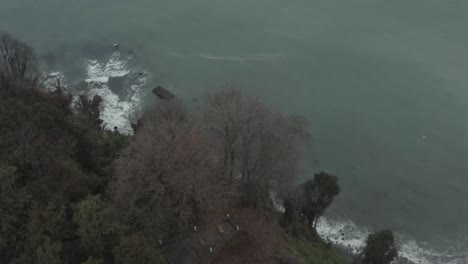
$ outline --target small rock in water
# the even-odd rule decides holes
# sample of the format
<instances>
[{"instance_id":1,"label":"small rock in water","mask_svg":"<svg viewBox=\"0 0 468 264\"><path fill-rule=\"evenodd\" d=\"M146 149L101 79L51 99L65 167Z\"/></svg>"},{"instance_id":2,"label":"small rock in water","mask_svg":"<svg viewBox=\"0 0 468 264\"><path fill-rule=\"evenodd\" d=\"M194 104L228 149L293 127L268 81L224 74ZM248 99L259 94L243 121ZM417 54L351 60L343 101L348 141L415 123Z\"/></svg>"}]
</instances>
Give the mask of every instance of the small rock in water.
<instances>
[{"instance_id":1,"label":"small rock in water","mask_svg":"<svg viewBox=\"0 0 468 264\"><path fill-rule=\"evenodd\" d=\"M120 45L118 43L115 43L113 44L114 48L117 48L115 49L119 48Z\"/></svg>"}]
</instances>

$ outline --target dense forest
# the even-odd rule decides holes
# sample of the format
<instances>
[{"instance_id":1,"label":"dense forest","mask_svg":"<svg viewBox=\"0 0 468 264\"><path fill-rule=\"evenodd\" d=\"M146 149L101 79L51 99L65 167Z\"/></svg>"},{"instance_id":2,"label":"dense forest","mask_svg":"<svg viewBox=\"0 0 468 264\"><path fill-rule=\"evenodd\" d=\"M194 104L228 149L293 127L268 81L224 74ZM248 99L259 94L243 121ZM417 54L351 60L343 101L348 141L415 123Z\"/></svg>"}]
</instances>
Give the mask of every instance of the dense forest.
<instances>
[{"instance_id":1,"label":"dense forest","mask_svg":"<svg viewBox=\"0 0 468 264\"><path fill-rule=\"evenodd\" d=\"M100 117L101 97L78 94L66 90L58 80L53 90L46 86L32 47L6 34L0 35L0 263L87 263L169 263L160 246L167 240L196 227L216 224L228 214L235 218L239 227L238 236L205 261L216 263L351 263L379 264L389 263L397 257L393 234L387 229L370 235L362 252L353 256L341 253L317 235L315 227L340 190L338 177L321 171L303 183L297 184L298 164L309 136L304 118L274 111L257 98L247 96L234 87L225 87L207 95L199 113L191 113L177 97L158 101L142 113L132 126L135 132L131 135L120 133L117 128L106 130ZM275 205L275 200L282 201L282 206Z\"/></svg>"}]
</instances>

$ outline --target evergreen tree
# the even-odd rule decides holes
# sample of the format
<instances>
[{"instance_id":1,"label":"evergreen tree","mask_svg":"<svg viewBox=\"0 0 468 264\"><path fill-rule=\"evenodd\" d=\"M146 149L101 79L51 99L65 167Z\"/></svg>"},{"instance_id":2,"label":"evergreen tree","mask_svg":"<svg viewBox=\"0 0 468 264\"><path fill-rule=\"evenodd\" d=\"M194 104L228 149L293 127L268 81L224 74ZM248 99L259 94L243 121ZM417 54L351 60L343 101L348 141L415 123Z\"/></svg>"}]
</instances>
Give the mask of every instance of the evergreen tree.
<instances>
[{"instance_id":1,"label":"evergreen tree","mask_svg":"<svg viewBox=\"0 0 468 264\"><path fill-rule=\"evenodd\" d=\"M388 264L392 262L398 255L395 245L394 236L392 230L382 230L382 231L369 235L366 241L366 246L362 253L362 257L361 264Z\"/></svg>"},{"instance_id":2,"label":"evergreen tree","mask_svg":"<svg viewBox=\"0 0 468 264\"><path fill-rule=\"evenodd\" d=\"M305 203L302 212L307 218L306 221L308 224L312 224L316 225L318 219L323 215L325 211L331 204L335 196L339 194L340 188L338 182L338 177L328 174L324 172L319 173L314 175L313 180L309 180L303 184L304 191Z\"/></svg>"},{"instance_id":3,"label":"evergreen tree","mask_svg":"<svg viewBox=\"0 0 468 264\"><path fill-rule=\"evenodd\" d=\"M73 219L74 223L78 226L78 230L77 230L81 245L88 255L93 256L103 256L106 252L110 252L111 249L119 243L120 238L123 234L126 228L119 222L117 214L113 207L109 203L105 201L98 195L91 195L79 203L75 211Z\"/></svg>"}]
</instances>

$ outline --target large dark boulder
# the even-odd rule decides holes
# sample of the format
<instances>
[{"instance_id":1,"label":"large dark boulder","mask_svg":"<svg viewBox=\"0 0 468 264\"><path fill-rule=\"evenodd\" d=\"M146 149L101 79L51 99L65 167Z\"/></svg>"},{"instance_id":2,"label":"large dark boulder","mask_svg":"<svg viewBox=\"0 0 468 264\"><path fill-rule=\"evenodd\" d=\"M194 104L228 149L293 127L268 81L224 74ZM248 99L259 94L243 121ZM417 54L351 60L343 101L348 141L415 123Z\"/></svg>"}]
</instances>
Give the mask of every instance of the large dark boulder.
<instances>
[{"instance_id":1,"label":"large dark boulder","mask_svg":"<svg viewBox=\"0 0 468 264\"><path fill-rule=\"evenodd\" d=\"M163 100L170 100L174 98L176 96L169 91L163 87L161 86L157 86L151 91L159 98Z\"/></svg>"}]
</instances>

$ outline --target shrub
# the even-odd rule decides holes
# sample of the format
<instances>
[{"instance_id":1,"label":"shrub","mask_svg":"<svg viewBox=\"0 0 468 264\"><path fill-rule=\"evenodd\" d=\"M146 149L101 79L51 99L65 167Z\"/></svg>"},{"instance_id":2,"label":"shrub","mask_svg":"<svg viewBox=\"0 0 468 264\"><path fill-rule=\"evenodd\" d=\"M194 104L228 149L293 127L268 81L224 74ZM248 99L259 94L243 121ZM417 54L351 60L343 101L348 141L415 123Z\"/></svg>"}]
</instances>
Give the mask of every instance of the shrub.
<instances>
[{"instance_id":1,"label":"shrub","mask_svg":"<svg viewBox=\"0 0 468 264\"><path fill-rule=\"evenodd\" d=\"M90 257L85 261L80 264L104 264L104 260L100 259L92 258L94 257Z\"/></svg>"},{"instance_id":2,"label":"shrub","mask_svg":"<svg viewBox=\"0 0 468 264\"><path fill-rule=\"evenodd\" d=\"M79 203L74 213L73 221L78 227L78 235L80 239L80 244L90 256L101 256L110 251L114 246L118 244L121 236L123 235L125 228L119 221L116 212L109 203L105 201L98 195L91 195Z\"/></svg>"},{"instance_id":3,"label":"shrub","mask_svg":"<svg viewBox=\"0 0 468 264\"><path fill-rule=\"evenodd\" d=\"M394 236L392 230L382 230L382 231L369 235L366 241L366 246L362 253L362 257L361 264L388 264L392 262L398 255L395 245Z\"/></svg>"},{"instance_id":4,"label":"shrub","mask_svg":"<svg viewBox=\"0 0 468 264\"><path fill-rule=\"evenodd\" d=\"M17 188L16 183L17 176L15 167L0 164L0 229L1 233L0 238L0 255L5 254L12 258L20 243L23 239L26 233L26 229L24 223L27 223L28 219L28 213L30 205L30 196Z\"/></svg>"},{"instance_id":5,"label":"shrub","mask_svg":"<svg viewBox=\"0 0 468 264\"><path fill-rule=\"evenodd\" d=\"M118 247L114 249L115 262L118 264L152 264L165 263L160 251L153 246L143 235L134 234L129 236L122 239Z\"/></svg>"},{"instance_id":6,"label":"shrub","mask_svg":"<svg viewBox=\"0 0 468 264\"><path fill-rule=\"evenodd\" d=\"M302 212L307 218L306 221L309 225L313 224L316 225L318 218L322 216L326 209L330 206L332 202L334 197L339 194L340 188L338 182L338 177L322 172L314 175L313 180L309 180L303 184L305 199L305 203Z\"/></svg>"},{"instance_id":7,"label":"shrub","mask_svg":"<svg viewBox=\"0 0 468 264\"><path fill-rule=\"evenodd\" d=\"M61 264L62 262L61 257L60 259L60 254L62 250L62 244L59 242L54 243L47 237L46 236L43 245L39 246L37 250L36 251L36 261L33 263L40 264Z\"/></svg>"}]
</instances>

